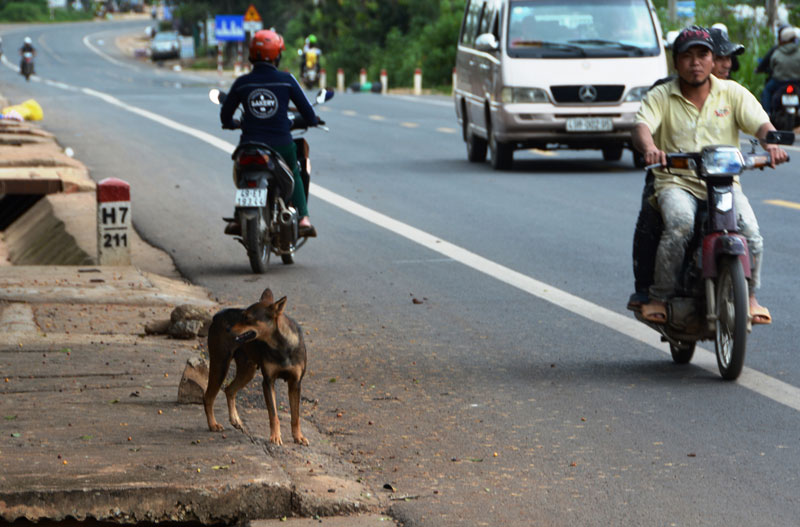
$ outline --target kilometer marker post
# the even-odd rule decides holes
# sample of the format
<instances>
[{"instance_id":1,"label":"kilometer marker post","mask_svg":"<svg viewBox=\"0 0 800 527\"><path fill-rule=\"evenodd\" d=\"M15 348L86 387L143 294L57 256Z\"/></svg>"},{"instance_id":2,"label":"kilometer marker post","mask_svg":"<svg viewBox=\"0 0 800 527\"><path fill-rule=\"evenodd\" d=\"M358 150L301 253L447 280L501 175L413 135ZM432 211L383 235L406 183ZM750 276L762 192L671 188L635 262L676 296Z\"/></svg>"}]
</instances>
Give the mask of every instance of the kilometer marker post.
<instances>
[{"instance_id":1,"label":"kilometer marker post","mask_svg":"<svg viewBox=\"0 0 800 527\"><path fill-rule=\"evenodd\" d=\"M98 183L96 191L97 201L97 227L98 265L121 266L127 266L131 264L130 246L131 238L130 230L131 220L130 185L125 181L115 178L106 178Z\"/></svg>"}]
</instances>

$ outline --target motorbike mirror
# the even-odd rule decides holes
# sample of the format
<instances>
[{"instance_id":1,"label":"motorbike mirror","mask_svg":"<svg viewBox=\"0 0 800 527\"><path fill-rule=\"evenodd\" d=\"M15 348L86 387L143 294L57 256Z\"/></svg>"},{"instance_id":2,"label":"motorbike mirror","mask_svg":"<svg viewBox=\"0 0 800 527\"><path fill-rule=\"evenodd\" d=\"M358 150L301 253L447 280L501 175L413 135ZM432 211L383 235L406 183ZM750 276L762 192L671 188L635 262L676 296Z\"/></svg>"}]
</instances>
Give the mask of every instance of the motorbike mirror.
<instances>
[{"instance_id":1,"label":"motorbike mirror","mask_svg":"<svg viewBox=\"0 0 800 527\"><path fill-rule=\"evenodd\" d=\"M795 141L795 136L794 132L790 131L776 131L769 131L766 137L766 142L769 144L792 145Z\"/></svg>"},{"instance_id":2,"label":"motorbike mirror","mask_svg":"<svg viewBox=\"0 0 800 527\"><path fill-rule=\"evenodd\" d=\"M209 98L212 103L217 104L222 104L225 98L225 93L220 90L216 88L212 88L209 92Z\"/></svg>"},{"instance_id":3,"label":"motorbike mirror","mask_svg":"<svg viewBox=\"0 0 800 527\"><path fill-rule=\"evenodd\" d=\"M318 93L316 99L317 104L321 104L330 100L334 97L334 90L330 89L321 89Z\"/></svg>"}]
</instances>

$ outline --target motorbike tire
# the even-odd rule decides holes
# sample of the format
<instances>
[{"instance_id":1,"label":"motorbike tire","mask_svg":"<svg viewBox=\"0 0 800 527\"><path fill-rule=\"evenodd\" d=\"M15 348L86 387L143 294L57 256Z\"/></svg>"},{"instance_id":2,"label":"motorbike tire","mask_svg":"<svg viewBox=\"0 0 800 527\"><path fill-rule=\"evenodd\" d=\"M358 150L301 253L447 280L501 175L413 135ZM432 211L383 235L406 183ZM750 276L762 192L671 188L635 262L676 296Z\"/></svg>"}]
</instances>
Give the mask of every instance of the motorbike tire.
<instances>
[{"instance_id":1,"label":"motorbike tire","mask_svg":"<svg viewBox=\"0 0 800 527\"><path fill-rule=\"evenodd\" d=\"M670 349L673 360L676 364L686 364L690 362L695 351L696 342L687 342L677 345L670 342Z\"/></svg>"},{"instance_id":2,"label":"motorbike tire","mask_svg":"<svg viewBox=\"0 0 800 527\"><path fill-rule=\"evenodd\" d=\"M245 221L245 235L244 239L252 271L257 274L262 274L266 272L268 267L270 252L270 241L266 233L267 229L263 226L265 209L259 209L259 213L256 219Z\"/></svg>"},{"instance_id":3,"label":"motorbike tire","mask_svg":"<svg viewBox=\"0 0 800 527\"><path fill-rule=\"evenodd\" d=\"M735 380L741 373L744 363L746 348L749 303L748 288L740 258L736 256L723 256L719 263L716 287L716 327L715 344L718 367L721 375L725 380Z\"/></svg>"},{"instance_id":4,"label":"motorbike tire","mask_svg":"<svg viewBox=\"0 0 800 527\"><path fill-rule=\"evenodd\" d=\"M795 116L784 111L780 111L774 118L774 125L777 130L788 131L793 131L794 127Z\"/></svg>"},{"instance_id":5,"label":"motorbike tire","mask_svg":"<svg viewBox=\"0 0 800 527\"><path fill-rule=\"evenodd\" d=\"M606 161L619 161L623 154L623 146L617 147L611 147L603 148L602 151L603 159Z\"/></svg>"}]
</instances>

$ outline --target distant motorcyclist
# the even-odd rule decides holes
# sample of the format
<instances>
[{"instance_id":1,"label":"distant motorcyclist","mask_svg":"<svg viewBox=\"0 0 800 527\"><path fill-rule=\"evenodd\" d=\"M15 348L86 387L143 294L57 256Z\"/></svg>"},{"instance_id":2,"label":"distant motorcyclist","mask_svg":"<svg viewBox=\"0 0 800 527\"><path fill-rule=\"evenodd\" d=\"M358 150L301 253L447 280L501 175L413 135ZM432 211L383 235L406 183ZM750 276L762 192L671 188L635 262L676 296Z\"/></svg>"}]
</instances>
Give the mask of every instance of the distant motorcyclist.
<instances>
[{"instance_id":1,"label":"distant motorcyclist","mask_svg":"<svg viewBox=\"0 0 800 527\"><path fill-rule=\"evenodd\" d=\"M305 40L301 56L301 76L305 74L308 69L312 68L319 69L320 65L319 59L320 59L322 52L317 43L317 38L314 34L310 34Z\"/></svg>"},{"instance_id":2,"label":"distant motorcyclist","mask_svg":"<svg viewBox=\"0 0 800 527\"><path fill-rule=\"evenodd\" d=\"M778 46L777 44L769 49L765 55L758 60L758 64L755 70L755 73L760 73L767 74L768 76L760 99L762 106L769 115L770 111L771 99L777 83L772 76L772 71L770 66L771 58ZM784 23L778 26L778 36L784 28L789 27L789 24Z\"/></svg>"},{"instance_id":3,"label":"distant motorcyclist","mask_svg":"<svg viewBox=\"0 0 800 527\"><path fill-rule=\"evenodd\" d=\"M24 62L24 54L29 52L36 56L36 51L32 43L32 39L26 36L23 41L23 44L19 51L21 59L20 64L20 69L22 70Z\"/></svg>"},{"instance_id":4,"label":"distant motorcyclist","mask_svg":"<svg viewBox=\"0 0 800 527\"><path fill-rule=\"evenodd\" d=\"M267 144L280 154L293 171L294 185L292 200L300 218L299 227L300 236L315 237L317 232L310 222L303 182L297 162L296 146L291 135L291 122L288 116L289 102L293 103L309 126L321 124L305 94L295 78L290 73L277 70L285 46L283 37L271 30L259 30L253 37L250 44L249 58L253 65L252 71L235 80L221 108L220 117L223 128L237 128L233 116L240 104L244 110L242 115L240 143L254 142Z\"/></svg>"},{"instance_id":5,"label":"distant motorcyclist","mask_svg":"<svg viewBox=\"0 0 800 527\"><path fill-rule=\"evenodd\" d=\"M780 32L779 39L779 44L770 59L770 67L772 72L772 76L775 81L775 91L778 91L784 83L791 81L800 79L800 44L798 44L798 36L795 27L786 27ZM770 108L772 108L772 101L770 101Z\"/></svg>"},{"instance_id":6,"label":"distant motorcyclist","mask_svg":"<svg viewBox=\"0 0 800 527\"><path fill-rule=\"evenodd\" d=\"M724 24L716 23L710 29L710 33L714 42L715 47L714 54L714 65L712 69L712 74L717 78L726 80L730 79L730 74L739 70L739 62L737 57L745 52L745 48L742 44L734 43L729 40L727 28Z\"/></svg>"}]
</instances>

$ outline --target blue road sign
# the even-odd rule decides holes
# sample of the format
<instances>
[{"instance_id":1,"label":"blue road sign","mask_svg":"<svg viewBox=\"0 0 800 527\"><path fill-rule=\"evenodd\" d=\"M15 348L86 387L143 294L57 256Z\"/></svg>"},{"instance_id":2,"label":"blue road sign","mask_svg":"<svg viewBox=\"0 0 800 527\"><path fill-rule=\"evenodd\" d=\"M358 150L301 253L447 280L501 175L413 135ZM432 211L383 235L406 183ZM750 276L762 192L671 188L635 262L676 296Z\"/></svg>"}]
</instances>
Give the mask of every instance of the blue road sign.
<instances>
[{"instance_id":1,"label":"blue road sign","mask_svg":"<svg viewBox=\"0 0 800 527\"><path fill-rule=\"evenodd\" d=\"M215 36L217 41L245 41L245 36L243 15L217 15L215 18Z\"/></svg>"},{"instance_id":2,"label":"blue road sign","mask_svg":"<svg viewBox=\"0 0 800 527\"><path fill-rule=\"evenodd\" d=\"M695 14L695 8L696 8L694 0L688 1L677 1L676 5L677 15L684 18L694 18Z\"/></svg>"}]
</instances>

